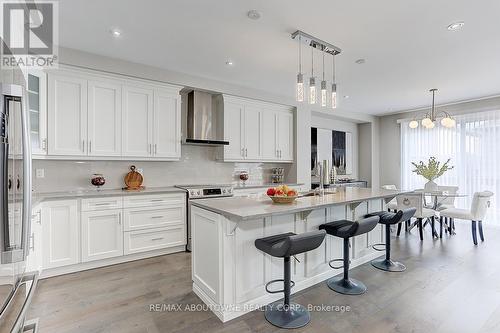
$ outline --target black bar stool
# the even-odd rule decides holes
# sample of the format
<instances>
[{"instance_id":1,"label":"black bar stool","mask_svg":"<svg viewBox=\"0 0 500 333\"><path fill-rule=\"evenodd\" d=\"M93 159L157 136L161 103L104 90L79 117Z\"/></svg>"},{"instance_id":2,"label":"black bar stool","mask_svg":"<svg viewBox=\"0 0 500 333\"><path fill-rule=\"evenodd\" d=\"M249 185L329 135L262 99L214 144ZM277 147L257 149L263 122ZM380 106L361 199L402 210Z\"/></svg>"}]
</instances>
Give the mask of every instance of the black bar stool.
<instances>
[{"instance_id":1,"label":"black bar stool","mask_svg":"<svg viewBox=\"0 0 500 333\"><path fill-rule=\"evenodd\" d=\"M363 294L366 290L366 286L360 281L350 278L348 274L350 261L349 258L349 246L350 248L349 238L369 232L375 228L379 221L379 216L373 216L353 222L348 220L339 220L320 225L319 229L324 229L330 235L343 238L344 248L343 252L343 266L337 267L332 266L332 262L342 260L342 259L335 259L330 261L329 266L335 269L343 267L343 276L339 277L333 277L326 282L329 288L342 294L353 295Z\"/></svg>"},{"instance_id":2,"label":"black bar stool","mask_svg":"<svg viewBox=\"0 0 500 333\"><path fill-rule=\"evenodd\" d=\"M309 323L310 319L310 314L304 306L294 303L290 303L291 288L296 284L291 279L291 272L290 257L305 252L315 249L320 246L324 239L326 234L324 230L319 230L300 234L288 233L271 236L255 240L255 246L260 250L272 256L284 258L284 278L270 281L266 285L266 291L270 293L284 293L284 300L275 302L266 307L265 316L266 320L275 326L282 328L297 328L302 327ZM269 290L269 285L276 282L283 282L283 290Z\"/></svg>"},{"instance_id":3,"label":"black bar stool","mask_svg":"<svg viewBox=\"0 0 500 333\"><path fill-rule=\"evenodd\" d=\"M385 234L386 244L377 244L373 246L374 250L383 251L384 249L377 248L377 246L385 245L385 249L386 253L385 258L376 259L371 262L372 266L385 271L396 272L401 272L406 270L406 266L399 262L392 261L390 257L391 248L390 237L390 226L393 225L408 221L413 217L416 211L416 208L409 208L397 211L396 213L382 211L368 214L364 217L378 216L381 220L378 222L385 225Z\"/></svg>"}]
</instances>

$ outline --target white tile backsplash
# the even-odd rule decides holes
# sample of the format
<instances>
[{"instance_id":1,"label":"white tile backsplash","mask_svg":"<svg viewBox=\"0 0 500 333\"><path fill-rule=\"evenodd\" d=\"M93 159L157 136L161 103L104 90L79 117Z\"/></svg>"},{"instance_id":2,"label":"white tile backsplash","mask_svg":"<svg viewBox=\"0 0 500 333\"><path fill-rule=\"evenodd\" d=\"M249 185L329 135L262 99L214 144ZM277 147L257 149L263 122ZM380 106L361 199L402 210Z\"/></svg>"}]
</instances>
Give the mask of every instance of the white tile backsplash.
<instances>
[{"instance_id":1,"label":"white tile backsplash","mask_svg":"<svg viewBox=\"0 0 500 333\"><path fill-rule=\"evenodd\" d=\"M36 192L45 192L62 191L94 188L90 183L90 176L95 173L102 173L107 181L103 188L112 189L124 187L123 177L129 172L129 166L134 165L139 169L143 169L144 185L149 187L168 186L179 184L209 184L226 183L239 184L239 173L244 170L249 172L249 179L246 185L256 185L271 182L271 168L278 166L285 167L285 181L294 182L296 177L290 177L291 164L259 163L238 163L220 162L215 159L217 147L182 145L182 156L180 161L172 162L111 161L78 161L46 160L33 160L33 169L44 169L45 178L37 178L33 173L33 186Z\"/></svg>"}]
</instances>

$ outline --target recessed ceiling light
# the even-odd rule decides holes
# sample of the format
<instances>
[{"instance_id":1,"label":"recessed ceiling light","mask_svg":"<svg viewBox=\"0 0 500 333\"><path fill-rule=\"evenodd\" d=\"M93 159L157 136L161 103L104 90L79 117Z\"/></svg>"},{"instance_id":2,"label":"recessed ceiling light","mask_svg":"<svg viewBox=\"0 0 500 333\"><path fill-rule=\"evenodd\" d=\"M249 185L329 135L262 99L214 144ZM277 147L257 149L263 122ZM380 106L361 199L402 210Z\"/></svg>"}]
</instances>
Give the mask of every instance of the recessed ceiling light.
<instances>
[{"instance_id":1,"label":"recessed ceiling light","mask_svg":"<svg viewBox=\"0 0 500 333\"><path fill-rule=\"evenodd\" d=\"M359 59L358 59L354 62L357 64L363 64L367 61L365 59L361 58Z\"/></svg>"},{"instance_id":2,"label":"recessed ceiling light","mask_svg":"<svg viewBox=\"0 0 500 333\"><path fill-rule=\"evenodd\" d=\"M110 30L110 32L112 36L117 38L121 36L122 34L121 30L118 29L118 28L114 28Z\"/></svg>"},{"instance_id":3,"label":"recessed ceiling light","mask_svg":"<svg viewBox=\"0 0 500 333\"><path fill-rule=\"evenodd\" d=\"M348 99L351 97L348 95L344 95L344 97L343 95L344 99Z\"/></svg>"},{"instance_id":4,"label":"recessed ceiling light","mask_svg":"<svg viewBox=\"0 0 500 333\"><path fill-rule=\"evenodd\" d=\"M232 60L227 60L226 63L227 66L233 66L234 64Z\"/></svg>"},{"instance_id":5,"label":"recessed ceiling light","mask_svg":"<svg viewBox=\"0 0 500 333\"><path fill-rule=\"evenodd\" d=\"M249 10L247 14L248 18L252 19L253 20L257 20L261 18L262 17L262 13L260 11L254 10Z\"/></svg>"},{"instance_id":6,"label":"recessed ceiling light","mask_svg":"<svg viewBox=\"0 0 500 333\"><path fill-rule=\"evenodd\" d=\"M458 21L460 22L455 22L447 26L447 30L451 31L455 31L459 30L463 27L465 23L462 21Z\"/></svg>"}]
</instances>

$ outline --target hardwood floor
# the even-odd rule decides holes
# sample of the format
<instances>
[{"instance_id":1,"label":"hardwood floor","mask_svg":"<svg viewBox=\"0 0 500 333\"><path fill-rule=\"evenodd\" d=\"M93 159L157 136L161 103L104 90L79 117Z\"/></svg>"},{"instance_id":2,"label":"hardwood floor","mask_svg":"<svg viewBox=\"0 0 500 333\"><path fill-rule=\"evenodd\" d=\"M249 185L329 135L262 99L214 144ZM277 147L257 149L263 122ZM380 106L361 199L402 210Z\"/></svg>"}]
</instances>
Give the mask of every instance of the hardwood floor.
<instances>
[{"instance_id":1,"label":"hardwood floor","mask_svg":"<svg viewBox=\"0 0 500 333\"><path fill-rule=\"evenodd\" d=\"M442 240L433 240L427 227L423 242L419 241L417 231L393 240L393 257L406 264L408 271L401 273L389 273L378 270L367 264L353 269L350 274L368 285L367 293L360 296L348 296L337 294L321 283L292 296L292 300L303 305L350 305L350 312L312 312L310 325L293 332L368 332L372 333L407 332L440 332L447 333L500 332L500 230L485 227L485 242L473 247L470 232L470 223L457 223L457 235L450 238L447 234ZM180 304L203 304L191 290L190 271L190 254L180 253L67 275L40 281L28 318L40 317L41 333L149 332L274 332L283 331L267 323L262 312L256 311L224 324L209 311L193 312L149 312L151 303Z\"/></svg>"}]
</instances>

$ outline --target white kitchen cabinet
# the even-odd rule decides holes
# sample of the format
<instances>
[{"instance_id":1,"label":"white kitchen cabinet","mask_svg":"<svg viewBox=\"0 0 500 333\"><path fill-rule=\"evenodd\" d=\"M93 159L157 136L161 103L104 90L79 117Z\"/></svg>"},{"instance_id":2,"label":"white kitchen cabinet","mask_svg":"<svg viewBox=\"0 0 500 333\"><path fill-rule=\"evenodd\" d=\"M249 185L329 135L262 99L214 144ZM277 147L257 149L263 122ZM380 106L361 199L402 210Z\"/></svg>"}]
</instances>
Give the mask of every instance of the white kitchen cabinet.
<instances>
[{"instance_id":1,"label":"white kitchen cabinet","mask_svg":"<svg viewBox=\"0 0 500 333\"><path fill-rule=\"evenodd\" d=\"M148 157L152 156L152 131L153 107L153 89L143 88L125 85L123 88L122 119L122 155L129 157Z\"/></svg>"},{"instance_id":2,"label":"white kitchen cabinet","mask_svg":"<svg viewBox=\"0 0 500 333\"><path fill-rule=\"evenodd\" d=\"M30 133L32 154L37 155L47 155L47 77L46 73L40 70L29 69L27 75L26 81L27 81L28 104L30 120Z\"/></svg>"},{"instance_id":3,"label":"white kitchen cabinet","mask_svg":"<svg viewBox=\"0 0 500 333\"><path fill-rule=\"evenodd\" d=\"M82 212L81 216L82 262L87 262L95 260L110 258L123 255L123 238L122 209L111 209L109 210L92 211Z\"/></svg>"},{"instance_id":4,"label":"white kitchen cabinet","mask_svg":"<svg viewBox=\"0 0 500 333\"><path fill-rule=\"evenodd\" d=\"M262 158L262 141L263 137L262 128L262 110L257 106L250 105L245 107L244 114L244 124L243 128L244 134L244 150L245 148L244 158L248 160L258 160Z\"/></svg>"},{"instance_id":5,"label":"white kitchen cabinet","mask_svg":"<svg viewBox=\"0 0 500 333\"><path fill-rule=\"evenodd\" d=\"M277 141L278 159L282 161L293 161L294 157L294 135L293 116L293 112L277 112L276 121L277 119Z\"/></svg>"},{"instance_id":6,"label":"white kitchen cabinet","mask_svg":"<svg viewBox=\"0 0 500 333\"><path fill-rule=\"evenodd\" d=\"M87 150L89 156L121 156L121 143L122 137L121 133L122 127L121 116L122 112L121 101L121 85L119 81L107 80L102 79L98 80L88 80L88 129Z\"/></svg>"},{"instance_id":7,"label":"white kitchen cabinet","mask_svg":"<svg viewBox=\"0 0 500 333\"><path fill-rule=\"evenodd\" d=\"M154 93L154 113L152 121L153 133L153 144L152 153L155 158L166 158L179 159L181 156L181 115L180 96L178 92L164 89L156 89Z\"/></svg>"},{"instance_id":8,"label":"white kitchen cabinet","mask_svg":"<svg viewBox=\"0 0 500 333\"><path fill-rule=\"evenodd\" d=\"M281 162L293 162L294 156L294 115L292 109L286 107L274 104L229 96L224 96L224 101L222 104L224 120L224 136L225 140L229 141L229 145L224 147L223 161L229 161Z\"/></svg>"},{"instance_id":9,"label":"white kitchen cabinet","mask_svg":"<svg viewBox=\"0 0 500 333\"><path fill-rule=\"evenodd\" d=\"M224 146L224 160L243 160L245 155L244 146L244 106L241 104L229 102L224 103L224 139L229 142L229 145Z\"/></svg>"},{"instance_id":10,"label":"white kitchen cabinet","mask_svg":"<svg viewBox=\"0 0 500 333\"><path fill-rule=\"evenodd\" d=\"M76 264L79 262L80 236L80 227L78 212L78 200L62 200L60 201L49 201L43 204L42 211L42 248L43 268L46 269L59 267L67 265Z\"/></svg>"},{"instance_id":11,"label":"white kitchen cabinet","mask_svg":"<svg viewBox=\"0 0 500 333\"><path fill-rule=\"evenodd\" d=\"M186 244L186 230L184 225L171 226L173 227L157 229L149 229L127 232L124 233L124 252L126 255L170 247L177 246L181 246Z\"/></svg>"},{"instance_id":12,"label":"white kitchen cabinet","mask_svg":"<svg viewBox=\"0 0 500 333\"><path fill-rule=\"evenodd\" d=\"M48 73L48 154L53 155L76 156L82 156L87 155L87 80L82 77L65 73L63 71L55 73Z\"/></svg>"},{"instance_id":13,"label":"white kitchen cabinet","mask_svg":"<svg viewBox=\"0 0 500 333\"><path fill-rule=\"evenodd\" d=\"M34 207L32 211L31 228L31 234L29 235L28 242L29 250L26 263L27 267L27 271L42 271L43 266L42 245L42 237L41 214L41 207Z\"/></svg>"}]
</instances>

